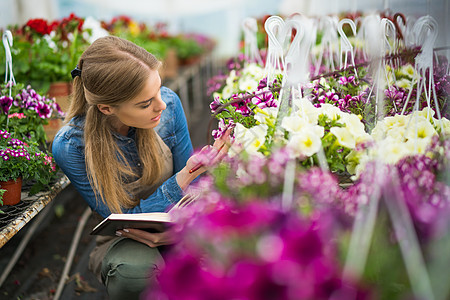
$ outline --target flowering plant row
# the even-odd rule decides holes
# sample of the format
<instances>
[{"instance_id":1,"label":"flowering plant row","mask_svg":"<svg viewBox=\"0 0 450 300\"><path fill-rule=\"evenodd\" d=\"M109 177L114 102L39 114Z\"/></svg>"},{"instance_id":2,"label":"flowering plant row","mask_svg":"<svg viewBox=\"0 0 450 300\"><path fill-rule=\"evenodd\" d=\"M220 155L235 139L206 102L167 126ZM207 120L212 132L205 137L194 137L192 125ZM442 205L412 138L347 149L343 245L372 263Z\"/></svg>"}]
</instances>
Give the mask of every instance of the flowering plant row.
<instances>
[{"instance_id":1,"label":"flowering plant row","mask_svg":"<svg viewBox=\"0 0 450 300\"><path fill-rule=\"evenodd\" d=\"M12 56L14 61L13 72L18 82L30 84L40 92L47 92L51 83L60 81L67 82L71 81L70 71L75 67L79 58L84 51L96 38L110 34L119 36L134 42L154 54L160 59L165 59L169 47L177 50L179 58L185 60L209 51L214 47L214 42L206 36L191 34L169 35L164 24L157 24L153 28L143 23L139 24L130 18L125 16L116 17L108 21L101 22L90 17L86 18L80 17L72 13L67 17L58 20L50 21L43 19L30 19L25 25L15 25L8 28L13 34ZM0 56L0 64L4 64L4 56ZM4 76L4 70L0 70L0 76Z\"/></svg>"},{"instance_id":2,"label":"flowering plant row","mask_svg":"<svg viewBox=\"0 0 450 300\"><path fill-rule=\"evenodd\" d=\"M163 23L157 23L153 26L143 23L139 23L127 16L122 15L117 17L112 18L109 22L102 21L101 24L103 28L107 30L110 34L119 36L129 40L144 48L151 53L155 55L160 59L165 59L169 49L175 49L179 60L183 62L198 56L213 49L215 44L213 40L206 36L199 34L192 33L188 34L170 34L167 29L167 24Z\"/></svg>"},{"instance_id":3,"label":"flowering plant row","mask_svg":"<svg viewBox=\"0 0 450 300\"><path fill-rule=\"evenodd\" d=\"M50 22L43 19L30 19L25 25L13 25L8 28L13 33L13 44L11 49L13 60L13 72L17 81L32 85L36 89L41 92L47 92L51 82L63 81L67 82L71 80L70 72L74 67L79 57L89 44L88 38L91 34L91 30L83 27L85 20L72 13L70 16ZM0 63L4 63L4 56L1 56ZM4 69L0 71L0 76L4 75Z\"/></svg>"},{"instance_id":4,"label":"flowering plant row","mask_svg":"<svg viewBox=\"0 0 450 300\"><path fill-rule=\"evenodd\" d=\"M321 77L310 82L302 90L306 97L301 98L297 95L292 95L290 115L278 121L277 116L282 77L280 73L272 84L268 84L262 67L246 61L242 56L236 60L232 60L228 64L232 69L227 76L219 76L210 81L210 91L215 99L210 105L213 114L219 121L219 128L213 131L213 136L218 139L228 127L235 127L234 134L236 142L232 148L236 153L242 151L267 155L274 148L289 144L295 158L301 160L303 165L319 165L318 153L323 150L327 162L333 172L348 172L355 174L357 164L362 155L356 155L377 141L382 150L390 152L383 157L385 161L396 162L408 153L422 153L429 144L433 134L449 135L448 113L446 100L450 91L449 75L445 73L443 65L434 69L434 78L438 109L442 114L441 121L432 117L436 112L435 102L427 103L425 92L417 98L417 84L412 84L414 70L411 64L407 62L398 66L395 72L387 67L387 74L392 78L397 78L399 82L391 83L387 82L384 91L385 98L383 107L384 113L375 114L376 98L370 91L370 79L365 68L359 68L357 80L356 74L348 71L335 72L329 77ZM390 144L387 148L380 144L380 131L387 122L397 135L392 137L395 141L385 140L384 145ZM414 122L410 122L406 116L412 112L416 97L419 108L432 107L419 118L414 117ZM419 148L410 148L417 144L414 139L412 125L419 122L419 127L415 133L419 139ZM397 151L400 141L408 141L409 151ZM396 138L406 132L410 135L401 139ZM392 118L404 121L393 124ZM385 120L376 122L382 115L386 116ZM374 153L363 157L374 159ZM425 122L422 117L429 118L429 122Z\"/></svg>"}]
</instances>

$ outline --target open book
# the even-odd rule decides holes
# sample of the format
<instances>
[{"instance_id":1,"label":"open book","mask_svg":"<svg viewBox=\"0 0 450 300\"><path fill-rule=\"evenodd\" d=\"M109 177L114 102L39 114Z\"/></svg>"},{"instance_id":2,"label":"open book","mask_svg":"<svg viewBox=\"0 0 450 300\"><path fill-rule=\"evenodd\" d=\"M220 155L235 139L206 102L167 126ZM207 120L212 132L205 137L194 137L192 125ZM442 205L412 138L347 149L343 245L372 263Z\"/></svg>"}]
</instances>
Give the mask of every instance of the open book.
<instances>
[{"instance_id":1,"label":"open book","mask_svg":"<svg viewBox=\"0 0 450 300\"><path fill-rule=\"evenodd\" d=\"M96 226L94 228L90 234L93 235L98 235L115 236L117 231L126 228L135 228L145 230L152 232L162 232L168 228L173 223L170 212L179 209L188 205L198 197L198 195L186 195L175 205L167 212L140 213L132 214L111 214Z\"/></svg>"}]
</instances>

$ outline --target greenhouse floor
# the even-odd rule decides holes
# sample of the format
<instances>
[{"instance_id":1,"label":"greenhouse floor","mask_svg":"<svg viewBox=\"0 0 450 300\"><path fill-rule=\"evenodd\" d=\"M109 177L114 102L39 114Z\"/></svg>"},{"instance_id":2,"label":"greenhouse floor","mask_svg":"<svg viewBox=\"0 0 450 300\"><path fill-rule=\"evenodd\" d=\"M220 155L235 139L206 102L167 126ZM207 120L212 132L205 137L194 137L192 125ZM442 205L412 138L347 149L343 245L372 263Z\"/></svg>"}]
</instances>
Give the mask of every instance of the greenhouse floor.
<instances>
[{"instance_id":1,"label":"greenhouse floor","mask_svg":"<svg viewBox=\"0 0 450 300\"><path fill-rule=\"evenodd\" d=\"M21 299L32 300L36 299L43 300L52 299L57 288L69 250L76 227L87 206L84 201L71 184L55 198L52 208L55 213L49 213L45 221L41 223L17 263L0 289L0 300ZM91 299L108 299L104 286L97 280L87 267L90 250L94 247L94 237L88 234L97 223L94 218L90 217L83 231L65 287L59 299L67 300L76 299L82 300ZM196 118L191 120L189 126L194 149L205 145L207 141L207 130L209 119L209 111L195 113ZM5 245L0 250L0 269L4 269L30 225L29 223Z\"/></svg>"}]
</instances>

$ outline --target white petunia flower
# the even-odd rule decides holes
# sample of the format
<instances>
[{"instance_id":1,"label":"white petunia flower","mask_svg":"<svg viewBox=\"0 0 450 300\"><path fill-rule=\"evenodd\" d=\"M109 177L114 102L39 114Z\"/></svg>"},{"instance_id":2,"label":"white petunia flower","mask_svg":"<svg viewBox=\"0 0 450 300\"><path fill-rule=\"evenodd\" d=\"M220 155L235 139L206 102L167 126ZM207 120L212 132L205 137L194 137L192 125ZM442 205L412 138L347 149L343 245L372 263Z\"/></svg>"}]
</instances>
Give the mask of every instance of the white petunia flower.
<instances>
[{"instance_id":1,"label":"white petunia flower","mask_svg":"<svg viewBox=\"0 0 450 300\"><path fill-rule=\"evenodd\" d=\"M234 130L235 134L235 142L241 145L246 152L250 154L262 154L258 152L258 151L264 143L266 134L267 134L268 126L264 124L257 125L249 129L244 127L241 123L237 123Z\"/></svg>"},{"instance_id":2,"label":"white petunia flower","mask_svg":"<svg viewBox=\"0 0 450 300\"><path fill-rule=\"evenodd\" d=\"M301 133L293 134L290 138L286 146L291 150L294 157L299 157L303 155L309 157L313 155L319 151L321 146L321 139L315 132L311 125L309 130L303 130Z\"/></svg>"},{"instance_id":3,"label":"white petunia flower","mask_svg":"<svg viewBox=\"0 0 450 300\"><path fill-rule=\"evenodd\" d=\"M317 124L318 120L318 117L320 113L320 110L313 105L309 100L305 98L301 98L300 100L294 100L294 104L298 109L296 114L302 117L306 117L311 124Z\"/></svg>"},{"instance_id":4,"label":"white petunia flower","mask_svg":"<svg viewBox=\"0 0 450 300\"><path fill-rule=\"evenodd\" d=\"M409 126L406 130L405 137L407 140L422 139L431 139L432 136L437 135L437 133L433 125L425 118L421 116L417 116L419 117L413 117Z\"/></svg>"},{"instance_id":5,"label":"white petunia flower","mask_svg":"<svg viewBox=\"0 0 450 300\"><path fill-rule=\"evenodd\" d=\"M330 127L330 132L337 138L338 144L342 146L350 149L354 149L356 145L356 140L352 133L345 127L332 127L331 129Z\"/></svg>"},{"instance_id":6,"label":"white petunia flower","mask_svg":"<svg viewBox=\"0 0 450 300\"><path fill-rule=\"evenodd\" d=\"M250 75L252 77L258 80L258 81L262 79L264 75L264 69L254 63L249 63L242 71L245 77L246 76Z\"/></svg>"},{"instance_id":7,"label":"white petunia flower","mask_svg":"<svg viewBox=\"0 0 450 300\"><path fill-rule=\"evenodd\" d=\"M411 81L405 78L403 78L401 79L396 81L395 84L396 86L407 89L411 87Z\"/></svg>"},{"instance_id":8,"label":"white petunia flower","mask_svg":"<svg viewBox=\"0 0 450 300\"><path fill-rule=\"evenodd\" d=\"M431 139L417 139L415 140L409 140L405 143L404 144L405 149L408 153L409 154L425 154L426 151L431 141Z\"/></svg>"},{"instance_id":9,"label":"white petunia flower","mask_svg":"<svg viewBox=\"0 0 450 300\"><path fill-rule=\"evenodd\" d=\"M232 87L234 85L234 81L237 79L236 72L235 70L231 70L230 74L229 75L226 80L226 85L230 87Z\"/></svg>"},{"instance_id":10,"label":"white petunia flower","mask_svg":"<svg viewBox=\"0 0 450 300\"><path fill-rule=\"evenodd\" d=\"M395 139L389 137L379 142L377 146L378 148L378 153L377 157L384 162L390 164L396 164L399 160L408 155L412 153L405 147L405 144Z\"/></svg>"},{"instance_id":11,"label":"white petunia flower","mask_svg":"<svg viewBox=\"0 0 450 300\"><path fill-rule=\"evenodd\" d=\"M254 119L258 121L261 124L268 124L268 121L271 120L275 121L277 115L278 109L279 108L273 107L265 107L267 108L259 109L261 108L257 108L253 111L255 112Z\"/></svg>"},{"instance_id":12,"label":"white petunia flower","mask_svg":"<svg viewBox=\"0 0 450 300\"><path fill-rule=\"evenodd\" d=\"M231 97L233 92L233 89L228 85L227 85L223 88L222 93L222 99L227 99Z\"/></svg>"},{"instance_id":13,"label":"white petunia flower","mask_svg":"<svg viewBox=\"0 0 450 300\"><path fill-rule=\"evenodd\" d=\"M325 114L328 118L332 120L336 120L341 117L342 112L341 111L339 108L333 105L326 103L319 108L320 111L319 114Z\"/></svg>"},{"instance_id":14,"label":"white petunia flower","mask_svg":"<svg viewBox=\"0 0 450 300\"><path fill-rule=\"evenodd\" d=\"M238 82L238 87L240 91L252 92L256 90L259 84L259 81L258 81L253 78L249 76L245 76L247 77L242 77Z\"/></svg>"},{"instance_id":15,"label":"white petunia flower","mask_svg":"<svg viewBox=\"0 0 450 300\"><path fill-rule=\"evenodd\" d=\"M280 126L289 132L295 134L301 133L306 130L307 131L313 131L319 138L323 137L324 133L324 128L318 125L311 125L306 118L298 116L299 115L291 115L293 116L284 117Z\"/></svg>"}]
</instances>

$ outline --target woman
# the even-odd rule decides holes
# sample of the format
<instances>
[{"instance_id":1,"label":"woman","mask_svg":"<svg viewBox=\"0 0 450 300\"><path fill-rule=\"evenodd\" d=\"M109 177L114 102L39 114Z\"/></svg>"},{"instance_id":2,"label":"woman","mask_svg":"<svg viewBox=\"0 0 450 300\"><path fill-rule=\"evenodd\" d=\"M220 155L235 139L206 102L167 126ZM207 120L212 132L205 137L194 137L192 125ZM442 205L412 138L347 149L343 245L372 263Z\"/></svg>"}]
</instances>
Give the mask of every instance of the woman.
<instances>
[{"instance_id":1,"label":"woman","mask_svg":"<svg viewBox=\"0 0 450 300\"><path fill-rule=\"evenodd\" d=\"M72 72L74 89L72 101L66 119L69 123L59 131L54 140L52 149L55 160L91 208L103 218L112 213L135 213L164 211L182 198L183 192L196 177L205 171L204 167L192 172L199 161L198 155L190 157L193 150L183 110L178 95L162 86L158 70L160 63L155 57L142 48L121 38L110 36L96 40L82 55L77 68ZM117 231L118 237L97 237L97 246L91 254L90 268L106 286L110 299L129 299L138 298L141 291L157 273L164 263L157 247L172 243L173 237L168 233L151 233L135 229ZM210 148L201 149L213 154L217 161L227 152L226 139L220 139Z\"/></svg>"}]
</instances>

